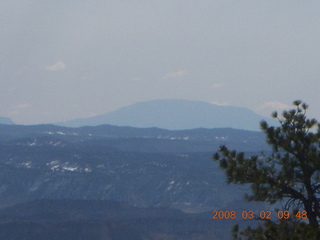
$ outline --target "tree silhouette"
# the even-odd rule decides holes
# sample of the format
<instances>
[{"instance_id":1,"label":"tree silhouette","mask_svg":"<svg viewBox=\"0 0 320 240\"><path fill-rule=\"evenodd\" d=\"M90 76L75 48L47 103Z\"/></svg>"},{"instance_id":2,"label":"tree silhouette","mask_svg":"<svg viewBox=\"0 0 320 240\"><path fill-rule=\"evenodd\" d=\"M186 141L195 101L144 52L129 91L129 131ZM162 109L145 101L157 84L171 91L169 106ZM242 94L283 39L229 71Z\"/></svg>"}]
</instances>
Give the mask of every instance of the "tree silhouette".
<instances>
[{"instance_id":1,"label":"tree silhouette","mask_svg":"<svg viewBox=\"0 0 320 240\"><path fill-rule=\"evenodd\" d=\"M272 115L274 119L278 119L280 126L278 127L269 126L265 120L260 123L262 131L267 135L267 141L272 147L272 154L266 157L262 152L261 156L253 156L246 159L243 152L238 153L234 150L230 150L225 146L221 146L218 152L213 155L213 159L219 162L221 168L225 171L228 183L245 184L250 184L252 191L251 195L246 195L247 200L252 201L264 201L273 204L283 199L286 203L283 210L296 214L300 211L306 211L306 217L309 223L308 226L314 229L319 229L320 208L319 200L320 194L320 126L315 119L308 119L306 115L308 105L299 100L293 102L295 108L288 111L283 111L281 119L275 111ZM273 226L266 223L265 229ZM272 227L283 225L279 224ZM296 220L302 220L297 217Z\"/></svg>"}]
</instances>

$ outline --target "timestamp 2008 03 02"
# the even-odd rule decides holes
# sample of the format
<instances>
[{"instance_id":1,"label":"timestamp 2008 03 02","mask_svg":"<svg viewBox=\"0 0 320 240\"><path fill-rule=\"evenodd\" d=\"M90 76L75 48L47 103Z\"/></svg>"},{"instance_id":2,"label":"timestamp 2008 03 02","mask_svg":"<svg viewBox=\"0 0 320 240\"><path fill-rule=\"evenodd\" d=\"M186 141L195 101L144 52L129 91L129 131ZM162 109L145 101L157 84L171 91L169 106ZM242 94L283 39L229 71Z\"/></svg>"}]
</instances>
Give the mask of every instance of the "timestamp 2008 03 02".
<instances>
[{"instance_id":1,"label":"timestamp 2008 03 02","mask_svg":"<svg viewBox=\"0 0 320 240\"><path fill-rule=\"evenodd\" d=\"M246 211L246 210L239 212L233 210L231 211L219 211L215 210L211 212L213 213L212 219L272 219L273 215L272 211L266 210L268 211L261 211L257 212L257 214L253 211ZM281 219L291 219L295 218L300 219L305 219L308 217L306 211L299 211L295 212L285 211L277 211L276 216L276 218Z\"/></svg>"}]
</instances>

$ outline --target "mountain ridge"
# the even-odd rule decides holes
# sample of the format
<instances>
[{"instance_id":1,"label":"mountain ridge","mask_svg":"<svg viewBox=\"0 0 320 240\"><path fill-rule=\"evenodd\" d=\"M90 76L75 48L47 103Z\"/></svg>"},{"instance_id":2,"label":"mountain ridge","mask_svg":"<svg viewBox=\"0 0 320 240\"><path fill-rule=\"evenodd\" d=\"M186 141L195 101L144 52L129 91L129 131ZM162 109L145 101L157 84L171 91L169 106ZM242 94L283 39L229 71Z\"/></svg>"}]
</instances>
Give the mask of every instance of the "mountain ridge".
<instances>
[{"instance_id":1,"label":"mountain ridge","mask_svg":"<svg viewBox=\"0 0 320 240\"><path fill-rule=\"evenodd\" d=\"M268 122L272 120L255 113L250 109L232 106L221 106L201 101L197 101L177 99L161 99L159 100L152 100L133 104L108 113L92 117L75 119L61 123L56 123L56 125L70 127L93 126L108 124L120 126L127 126L143 128L154 127L172 130L178 130L200 128L224 128L228 127L237 129L241 129L255 131L259 131L259 122L266 118Z\"/></svg>"},{"instance_id":2,"label":"mountain ridge","mask_svg":"<svg viewBox=\"0 0 320 240\"><path fill-rule=\"evenodd\" d=\"M77 128L71 128L53 125L8 125L0 124L0 143L4 143L8 144L13 141L23 141L19 144L25 145L40 144L41 141L45 145L51 142L55 142L61 144L64 142L90 144L98 144L102 146L115 146L118 148L133 151L138 151L154 152L165 151L174 152L187 151L206 152L218 147L222 144L226 144L230 147L239 148L245 151L266 150L270 148L266 145L265 137L262 132L243 130L239 129L225 128L208 129L202 128L182 130L169 130L157 128L146 128L122 127L109 125L89 126Z\"/></svg>"},{"instance_id":3,"label":"mountain ridge","mask_svg":"<svg viewBox=\"0 0 320 240\"><path fill-rule=\"evenodd\" d=\"M0 117L0 124L14 125L15 124L10 118L6 117Z\"/></svg>"}]
</instances>

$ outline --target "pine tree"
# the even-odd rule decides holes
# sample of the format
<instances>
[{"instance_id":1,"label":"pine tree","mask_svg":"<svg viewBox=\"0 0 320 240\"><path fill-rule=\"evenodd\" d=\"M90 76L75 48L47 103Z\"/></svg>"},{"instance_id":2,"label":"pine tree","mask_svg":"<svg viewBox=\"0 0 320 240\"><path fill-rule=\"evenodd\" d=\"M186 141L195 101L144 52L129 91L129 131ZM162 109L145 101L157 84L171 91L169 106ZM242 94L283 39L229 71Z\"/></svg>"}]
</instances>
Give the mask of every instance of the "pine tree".
<instances>
[{"instance_id":1,"label":"pine tree","mask_svg":"<svg viewBox=\"0 0 320 240\"><path fill-rule=\"evenodd\" d=\"M260 124L262 130L266 135L268 144L272 145L272 154L266 157L262 152L261 156L254 156L246 158L243 152L237 152L234 150L230 150L225 146L221 146L218 152L213 155L213 159L219 162L221 168L225 171L228 183L243 184L251 184L252 193L246 195L247 201L263 201L273 204L281 200L286 202L284 210L294 213L301 211L306 211L306 216L308 220L308 226L319 232L320 204L320 125L316 119L308 119L306 115L308 105L299 100L293 102L295 108L288 111L283 111L282 118L278 117L278 113L276 111L271 115L280 122L280 126L276 127L268 125L266 121L262 121ZM279 223L278 225L267 225L272 228L283 226ZM266 224L265 230L269 229ZM290 226L299 226L295 224Z\"/></svg>"}]
</instances>

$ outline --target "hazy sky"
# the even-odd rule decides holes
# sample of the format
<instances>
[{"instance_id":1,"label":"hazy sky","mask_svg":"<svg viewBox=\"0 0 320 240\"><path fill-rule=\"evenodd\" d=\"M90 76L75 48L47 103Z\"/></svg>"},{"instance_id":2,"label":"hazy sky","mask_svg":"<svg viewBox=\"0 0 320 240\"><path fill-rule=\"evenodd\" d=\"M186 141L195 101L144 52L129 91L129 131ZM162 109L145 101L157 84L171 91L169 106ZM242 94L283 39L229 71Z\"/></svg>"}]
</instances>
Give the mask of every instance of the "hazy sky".
<instances>
[{"instance_id":1,"label":"hazy sky","mask_svg":"<svg viewBox=\"0 0 320 240\"><path fill-rule=\"evenodd\" d=\"M158 1L144 0L0 0L0 84L0 116L6 116L21 124L33 124L63 121L80 117L87 117L105 113L136 102L154 99L174 98L198 100L214 103L246 107L259 113L268 115L275 109L290 108L293 100L301 99L310 105L310 116L320 119L320 28L320 1L277 0L164 0Z\"/></svg>"}]
</instances>

